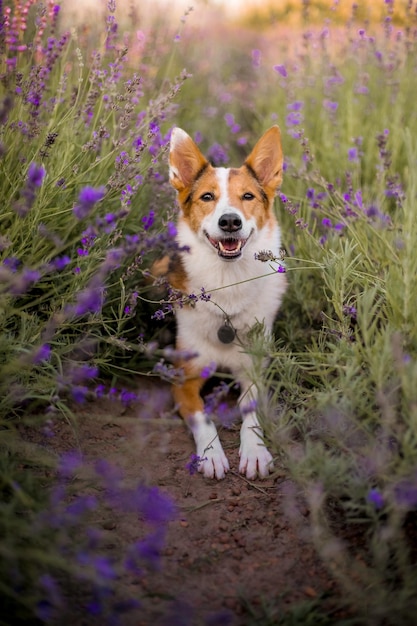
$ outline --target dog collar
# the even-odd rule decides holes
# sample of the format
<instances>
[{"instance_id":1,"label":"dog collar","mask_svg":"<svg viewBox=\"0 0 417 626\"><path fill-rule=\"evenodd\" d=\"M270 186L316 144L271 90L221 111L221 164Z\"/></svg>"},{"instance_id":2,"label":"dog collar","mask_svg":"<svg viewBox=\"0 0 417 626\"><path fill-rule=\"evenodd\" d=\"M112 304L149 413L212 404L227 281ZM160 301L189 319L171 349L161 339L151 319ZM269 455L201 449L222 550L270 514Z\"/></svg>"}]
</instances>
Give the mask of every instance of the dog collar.
<instances>
[{"instance_id":1,"label":"dog collar","mask_svg":"<svg viewBox=\"0 0 417 626\"><path fill-rule=\"evenodd\" d=\"M233 342L236 336L236 331L231 322L229 317L225 316L224 323L218 328L217 334L219 341L225 344L228 344Z\"/></svg>"}]
</instances>

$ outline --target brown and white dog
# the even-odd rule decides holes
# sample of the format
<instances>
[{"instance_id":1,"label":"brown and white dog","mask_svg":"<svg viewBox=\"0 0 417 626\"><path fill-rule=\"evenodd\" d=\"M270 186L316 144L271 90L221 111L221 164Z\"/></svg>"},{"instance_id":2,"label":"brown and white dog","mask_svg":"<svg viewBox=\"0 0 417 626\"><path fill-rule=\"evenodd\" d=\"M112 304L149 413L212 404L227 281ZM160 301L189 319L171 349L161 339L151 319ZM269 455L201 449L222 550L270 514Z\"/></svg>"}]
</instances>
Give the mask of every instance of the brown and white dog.
<instances>
[{"instance_id":1,"label":"brown and white dog","mask_svg":"<svg viewBox=\"0 0 417 626\"><path fill-rule=\"evenodd\" d=\"M204 382L201 372L212 363L231 372L241 387L240 403L254 405L256 390L250 379L251 358L242 348L247 332L258 322L263 322L266 334L270 333L286 287L286 274L270 272L265 275L264 268L254 254L267 250L278 258L280 253L280 230L273 212L273 200L282 180L283 158L279 128L275 125L263 135L240 169L213 167L186 132L179 128L173 129L170 148L170 182L177 191L180 211L177 238L179 245L188 247L170 266L168 277L170 284L185 294L200 294L202 287L211 297L211 302L197 301L194 306L184 306L176 311L177 325L176 350L198 353L195 357L180 363L185 373L185 382L174 387L174 397L180 412L192 431L200 460L198 469L207 477L223 478L230 467L214 424L206 414L200 392ZM239 471L250 479L267 476L272 468L272 457L262 441L264 436L254 409L242 412Z\"/></svg>"}]
</instances>

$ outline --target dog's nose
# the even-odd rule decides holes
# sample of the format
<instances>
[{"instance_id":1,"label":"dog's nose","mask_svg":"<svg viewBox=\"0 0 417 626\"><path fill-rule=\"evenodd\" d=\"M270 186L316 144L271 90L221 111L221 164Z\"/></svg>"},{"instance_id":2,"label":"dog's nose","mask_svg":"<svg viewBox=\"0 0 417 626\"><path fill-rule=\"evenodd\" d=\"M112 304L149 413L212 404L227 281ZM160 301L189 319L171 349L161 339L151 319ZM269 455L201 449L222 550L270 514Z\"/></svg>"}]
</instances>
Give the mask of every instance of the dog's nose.
<instances>
[{"instance_id":1,"label":"dog's nose","mask_svg":"<svg viewBox=\"0 0 417 626\"><path fill-rule=\"evenodd\" d=\"M242 227L242 221L239 215L232 213L226 213L221 216L218 222L219 228L225 232L229 233L239 231Z\"/></svg>"}]
</instances>

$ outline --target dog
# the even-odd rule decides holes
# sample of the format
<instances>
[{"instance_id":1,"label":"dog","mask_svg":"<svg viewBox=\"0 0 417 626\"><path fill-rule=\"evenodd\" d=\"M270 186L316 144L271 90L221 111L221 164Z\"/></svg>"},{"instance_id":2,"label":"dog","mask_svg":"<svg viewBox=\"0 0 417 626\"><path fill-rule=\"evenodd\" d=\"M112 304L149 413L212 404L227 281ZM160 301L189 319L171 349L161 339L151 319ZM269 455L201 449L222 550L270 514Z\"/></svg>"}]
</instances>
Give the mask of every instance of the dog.
<instances>
[{"instance_id":1,"label":"dog","mask_svg":"<svg viewBox=\"0 0 417 626\"><path fill-rule=\"evenodd\" d=\"M191 305L176 307L177 328L176 351L199 354L179 363L185 373L184 382L173 387L173 395L180 414L189 426L195 440L198 469L205 477L223 479L230 468L214 423L205 412L201 391L205 381L201 373L211 364L230 372L240 385L240 406L243 417L240 434L239 471L249 479L268 477L273 467L273 459L263 442L263 434L255 409L257 393L248 373L251 367L251 358L242 347L248 332L257 323L262 323L265 334L269 336L287 284L285 273L266 272L256 256L261 251L270 251L271 258L280 256L280 229L273 211L274 197L282 182L283 156L279 126L274 126L263 134L240 168L213 167L187 133L177 126L173 129L170 142L169 165L169 180L176 191L179 208L177 236L180 252L171 261L167 273L168 283L184 294L201 293L202 287L210 297L209 301L199 299Z\"/></svg>"}]
</instances>

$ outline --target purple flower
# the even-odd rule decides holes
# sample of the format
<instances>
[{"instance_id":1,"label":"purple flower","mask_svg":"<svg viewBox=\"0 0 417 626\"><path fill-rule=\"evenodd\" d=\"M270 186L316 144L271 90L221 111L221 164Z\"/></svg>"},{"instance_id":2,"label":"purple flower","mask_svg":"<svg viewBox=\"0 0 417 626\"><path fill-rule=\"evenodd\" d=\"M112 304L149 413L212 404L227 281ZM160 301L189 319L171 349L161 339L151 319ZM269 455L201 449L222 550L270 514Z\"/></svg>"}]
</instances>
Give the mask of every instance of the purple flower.
<instances>
[{"instance_id":1,"label":"purple flower","mask_svg":"<svg viewBox=\"0 0 417 626\"><path fill-rule=\"evenodd\" d=\"M38 281L41 277L41 273L37 270L25 269L22 273L22 277L27 284L33 283Z\"/></svg>"},{"instance_id":2,"label":"purple flower","mask_svg":"<svg viewBox=\"0 0 417 626\"><path fill-rule=\"evenodd\" d=\"M226 149L218 143L214 143L208 150L207 155L210 160L214 166L218 166L225 165L229 161L229 157Z\"/></svg>"},{"instance_id":3,"label":"purple flower","mask_svg":"<svg viewBox=\"0 0 417 626\"><path fill-rule=\"evenodd\" d=\"M287 71L284 65L276 65L272 67L274 68L273 69L283 77L287 77Z\"/></svg>"},{"instance_id":4,"label":"purple flower","mask_svg":"<svg viewBox=\"0 0 417 626\"><path fill-rule=\"evenodd\" d=\"M286 267L280 264L279 264L277 269L277 273L283 274L281 273L286 273Z\"/></svg>"},{"instance_id":5,"label":"purple flower","mask_svg":"<svg viewBox=\"0 0 417 626\"><path fill-rule=\"evenodd\" d=\"M81 404L85 402L88 392L88 391L87 387L79 385L76 385L71 388L71 394L73 399L76 403Z\"/></svg>"},{"instance_id":6,"label":"purple flower","mask_svg":"<svg viewBox=\"0 0 417 626\"><path fill-rule=\"evenodd\" d=\"M136 542L130 547L128 557L126 561L126 568L135 573L141 573L140 563L143 562L149 567L155 570L159 569L161 551L163 547L165 538L165 534L163 528L158 528L155 532L144 539Z\"/></svg>"},{"instance_id":7,"label":"purple flower","mask_svg":"<svg viewBox=\"0 0 417 626\"><path fill-rule=\"evenodd\" d=\"M72 450L62 454L57 469L59 474L64 477L68 478L73 476L76 471L82 464L82 457L81 453L77 450Z\"/></svg>"},{"instance_id":8,"label":"purple flower","mask_svg":"<svg viewBox=\"0 0 417 626\"><path fill-rule=\"evenodd\" d=\"M134 500L136 500L138 509L145 518L148 523L166 523L174 518L176 511L175 505L169 496L163 493L156 487L149 488L142 485L140 485L136 491Z\"/></svg>"},{"instance_id":9,"label":"purple flower","mask_svg":"<svg viewBox=\"0 0 417 626\"><path fill-rule=\"evenodd\" d=\"M49 360L49 359L51 355L51 347L47 344L43 344L45 345L40 346L35 352L32 357L32 361L34 364L38 364L43 362Z\"/></svg>"},{"instance_id":10,"label":"purple flower","mask_svg":"<svg viewBox=\"0 0 417 626\"><path fill-rule=\"evenodd\" d=\"M59 271L65 268L71 261L70 257L67 255L65 255L61 257L57 257L52 263L53 267L58 271Z\"/></svg>"},{"instance_id":11,"label":"purple flower","mask_svg":"<svg viewBox=\"0 0 417 626\"><path fill-rule=\"evenodd\" d=\"M101 384L96 387L95 392L97 398L102 398L105 394L105 386L102 384Z\"/></svg>"},{"instance_id":12,"label":"purple flower","mask_svg":"<svg viewBox=\"0 0 417 626\"><path fill-rule=\"evenodd\" d=\"M3 264L5 267L9 268L12 272L16 272L20 264L20 260L16 257L8 257L4 259Z\"/></svg>"},{"instance_id":13,"label":"purple flower","mask_svg":"<svg viewBox=\"0 0 417 626\"><path fill-rule=\"evenodd\" d=\"M87 513L96 509L98 504L96 497L91 495L78 495L75 500L70 503L66 508L66 512L69 516L73 518L78 519Z\"/></svg>"},{"instance_id":14,"label":"purple flower","mask_svg":"<svg viewBox=\"0 0 417 626\"><path fill-rule=\"evenodd\" d=\"M21 273L16 276L15 280L11 283L10 288L10 292L14 295L20 295L24 293L35 283L41 278L41 273L37 270L32 270L28 268L24 268Z\"/></svg>"},{"instance_id":15,"label":"purple flower","mask_svg":"<svg viewBox=\"0 0 417 626\"><path fill-rule=\"evenodd\" d=\"M95 557L92 563L99 577L106 580L111 580L116 578L116 573L114 568L110 560L106 557L100 555Z\"/></svg>"},{"instance_id":16,"label":"purple flower","mask_svg":"<svg viewBox=\"0 0 417 626\"><path fill-rule=\"evenodd\" d=\"M417 507L417 475L415 475L414 478L409 478L401 480L395 487L394 492L395 499L398 505L403 508L408 509L413 509Z\"/></svg>"},{"instance_id":17,"label":"purple flower","mask_svg":"<svg viewBox=\"0 0 417 626\"><path fill-rule=\"evenodd\" d=\"M201 378L206 379L212 377L215 371L217 366L215 362L211 362L208 366L203 367L200 374Z\"/></svg>"},{"instance_id":18,"label":"purple flower","mask_svg":"<svg viewBox=\"0 0 417 626\"><path fill-rule=\"evenodd\" d=\"M301 111L303 109L304 105L305 104L301 101L294 101L293 103L289 103L287 106L287 110L295 112Z\"/></svg>"},{"instance_id":19,"label":"purple flower","mask_svg":"<svg viewBox=\"0 0 417 626\"><path fill-rule=\"evenodd\" d=\"M138 399L138 395L134 392L126 390L122 390L120 394L120 399L123 405L128 406L137 401Z\"/></svg>"},{"instance_id":20,"label":"purple flower","mask_svg":"<svg viewBox=\"0 0 417 626\"><path fill-rule=\"evenodd\" d=\"M328 218L323 218L322 221L322 225L326 227L330 228L332 227L332 223L330 219Z\"/></svg>"},{"instance_id":21,"label":"purple flower","mask_svg":"<svg viewBox=\"0 0 417 626\"><path fill-rule=\"evenodd\" d=\"M186 464L186 468L191 476L192 475L196 474L199 470L199 466L203 461L207 460L206 458L202 458L196 454L192 454L190 462Z\"/></svg>"},{"instance_id":22,"label":"purple flower","mask_svg":"<svg viewBox=\"0 0 417 626\"><path fill-rule=\"evenodd\" d=\"M261 64L261 54L260 50L256 49L254 49L251 54L252 58L252 64L254 68L259 68Z\"/></svg>"},{"instance_id":23,"label":"purple flower","mask_svg":"<svg viewBox=\"0 0 417 626\"><path fill-rule=\"evenodd\" d=\"M290 112L286 117L286 124L289 126L298 125L302 122L303 118L302 113L298 111L290 111Z\"/></svg>"},{"instance_id":24,"label":"purple flower","mask_svg":"<svg viewBox=\"0 0 417 626\"><path fill-rule=\"evenodd\" d=\"M347 305L346 305L344 306L343 307L343 313L348 316L355 320L357 319L357 311L356 307Z\"/></svg>"},{"instance_id":25,"label":"purple flower","mask_svg":"<svg viewBox=\"0 0 417 626\"><path fill-rule=\"evenodd\" d=\"M325 99L323 102L323 106L328 110L332 112L334 112L336 111L338 107L338 103L334 101L328 100L330 99Z\"/></svg>"},{"instance_id":26,"label":"purple flower","mask_svg":"<svg viewBox=\"0 0 417 626\"><path fill-rule=\"evenodd\" d=\"M95 188L89 186L85 186L81 191L79 195L78 204L74 207L73 212L76 217L80 220L84 218L90 213L93 208L95 204L103 198L105 194L105 187Z\"/></svg>"},{"instance_id":27,"label":"purple flower","mask_svg":"<svg viewBox=\"0 0 417 626\"><path fill-rule=\"evenodd\" d=\"M75 315L79 316L83 315L87 313L97 313L101 310L103 301L103 288L101 287L92 286L80 292L78 296L76 305L73 309Z\"/></svg>"},{"instance_id":28,"label":"purple flower","mask_svg":"<svg viewBox=\"0 0 417 626\"><path fill-rule=\"evenodd\" d=\"M234 115L230 113L226 113L224 117L225 120L227 125L230 127L234 125L235 121L234 119Z\"/></svg>"},{"instance_id":29,"label":"purple flower","mask_svg":"<svg viewBox=\"0 0 417 626\"><path fill-rule=\"evenodd\" d=\"M381 493L378 489L372 488L368 493L366 498L369 503L373 505L376 510L383 508L384 504L384 499Z\"/></svg>"},{"instance_id":30,"label":"purple flower","mask_svg":"<svg viewBox=\"0 0 417 626\"><path fill-rule=\"evenodd\" d=\"M146 231L150 229L154 223L155 217L155 211L151 210L148 215L143 216L142 218L142 222Z\"/></svg>"},{"instance_id":31,"label":"purple flower","mask_svg":"<svg viewBox=\"0 0 417 626\"><path fill-rule=\"evenodd\" d=\"M36 163L32 162L29 167L28 172L27 179L29 184L33 187L40 187L43 181L46 172L44 166L37 166Z\"/></svg>"},{"instance_id":32,"label":"purple flower","mask_svg":"<svg viewBox=\"0 0 417 626\"><path fill-rule=\"evenodd\" d=\"M356 162L358 159L358 151L356 147L352 148L351 147L348 151L348 160L351 162Z\"/></svg>"},{"instance_id":33,"label":"purple flower","mask_svg":"<svg viewBox=\"0 0 417 626\"><path fill-rule=\"evenodd\" d=\"M96 366L91 366L87 364L82 365L82 366L74 368L71 374L71 379L74 384L79 384L87 380L93 379L98 377L99 373L99 368Z\"/></svg>"},{"instance_id":34,"label":"purple flower","mask_svg":"<svg viewBox=\"0 0 417 626\"><path fill-rule=\"evenodd\" d=\"M41 186L46 172L44 166L38 166L33 161L29 166L27 176L27 180L24 188L21 192L21 199L15 203L13 208L19 216L24 217L29 211L35 202L36 196L36 189Z\"/></svg>"},{"instance_id":35,"label":"purple flower","mask_svg":"<svg viewBox=\"0 0 417 626\"><path fill-rule=\"evenodd\" d=\"M151 134L155 134L159 133L160 129L158 124L156 122L152 121L151 121L149 125L149 131Z\"/></svg>"}]
</instances>

